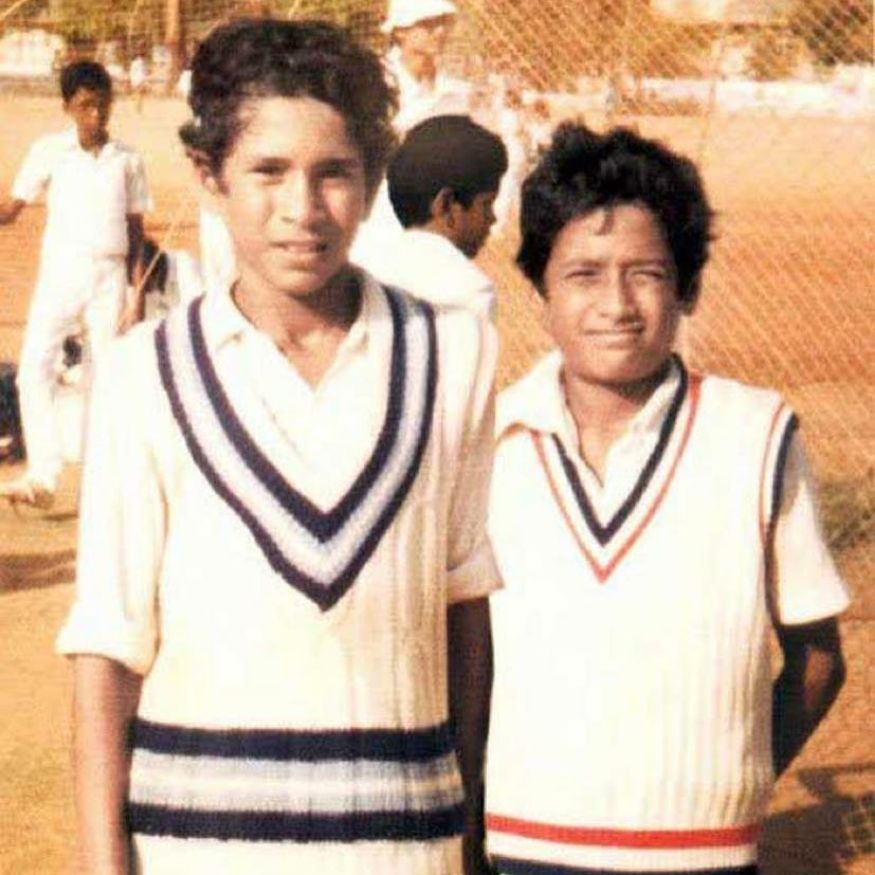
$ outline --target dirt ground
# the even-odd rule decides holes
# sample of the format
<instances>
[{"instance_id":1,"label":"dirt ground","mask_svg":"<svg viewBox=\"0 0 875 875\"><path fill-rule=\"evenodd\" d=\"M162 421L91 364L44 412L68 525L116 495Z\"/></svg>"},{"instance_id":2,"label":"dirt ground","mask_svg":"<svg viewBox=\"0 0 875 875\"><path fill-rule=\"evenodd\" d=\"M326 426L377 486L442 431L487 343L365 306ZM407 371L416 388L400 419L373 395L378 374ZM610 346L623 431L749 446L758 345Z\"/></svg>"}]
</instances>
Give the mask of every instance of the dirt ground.
<instances>
[{"instance_id":1,"label":"dirt ground","mask_svg":"<svg viewBox=\"0 0 875 875\"><path fill-rule=\"evenodd\" d=\"M875 313L871 251L875 190L871 180L871 127L861 124L806 121L790 125L779 119L713 121L704 140L701 123L690 119L638 120L645 133L657 134L702 161L720 229L700 311L685 331L684 350L694 365L781 387L800 411L815 470L823 482L850 488L856 502L838 558L856 598L842 627L850 676L834 710L777 789L762 848L765 875L826 875L875 873L875 747L869 721L875 718L873 647L873 479L875 475L875 380L871 327ZM75 871L69 756L70 681L67 664L53 654L53 642L71 599L75 557L77 471L71 467L65 474L59 501L49 514L0 507L0 709L0 796L4 801L0 830L1 875L64 875ZM175 128L186 116L180 101L151 100L139 115L129 101L120 100L113 120L114 133L144 152L156 205L147 228L171 246L194 247L195 203ZM513 235L509 229L485 251L483 262L501 288L502 383L521 373L546 344L539 326L537 300L512 269ZM0 228L0 359L16 359L37 262L43 211L32 207L10 228ZM6 192L29 142L65 123L55 100L0 96L0 192ZM0 478L14 475L15 469L0 467Z\"/></svg>"}]
</instances>

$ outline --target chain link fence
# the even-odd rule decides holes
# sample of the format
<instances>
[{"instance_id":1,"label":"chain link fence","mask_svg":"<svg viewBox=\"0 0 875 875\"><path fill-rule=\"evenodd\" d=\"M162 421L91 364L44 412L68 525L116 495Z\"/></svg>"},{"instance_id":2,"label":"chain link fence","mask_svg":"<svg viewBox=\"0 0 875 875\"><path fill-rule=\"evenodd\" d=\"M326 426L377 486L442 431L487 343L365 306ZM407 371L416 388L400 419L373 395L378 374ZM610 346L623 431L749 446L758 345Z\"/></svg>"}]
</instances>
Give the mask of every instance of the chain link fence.
<instances>
[{"instance_id":1,"label":"chain link fence","mask_svg":"<svg viewBox=\"0 0 875 875\"><path fill-rule=\"evenodd\" d=\"M699 308L682 329L682 350L690 365L781 388L797 409L818 480L827 535L845 573L859 593L855 610L874 615L865 588L875 569L875 376L872 217L875 212L871 123L874 100L872 8L870 0L457 0L461 12L446 59L452 73L471 82L482 120L500 129L510 116L516 152L515 177L520 180L552 126L563 118L582 118L596 128L622 123L661 139L699 162L718 216L718 233ZM150 228L170 245L194 245L195 201L189 178L182 170L174 129L186 112L173 88L195 42L219 21L241 13L328 17L349 27L379 50L385 47L379 27L385 13L384 0L247 0L17 0L0 9L0 112L16 113L29 93L55 94L52 72L72 54L96 55L112 70L123 94L130 62L139 54L148 60L153 107L116 109L127 122L126 138L145 153L159 204ZM501 382L505 384L526 370L549 344L541 329L539 300L513 266L517 238L511 211L479 259L500 288ZM36 253L15 253L27 263L23 272L7 265L3 286L26 298ZM26 143L4 147L0 182L8 186Z\"/></svg>"}]
</instances>

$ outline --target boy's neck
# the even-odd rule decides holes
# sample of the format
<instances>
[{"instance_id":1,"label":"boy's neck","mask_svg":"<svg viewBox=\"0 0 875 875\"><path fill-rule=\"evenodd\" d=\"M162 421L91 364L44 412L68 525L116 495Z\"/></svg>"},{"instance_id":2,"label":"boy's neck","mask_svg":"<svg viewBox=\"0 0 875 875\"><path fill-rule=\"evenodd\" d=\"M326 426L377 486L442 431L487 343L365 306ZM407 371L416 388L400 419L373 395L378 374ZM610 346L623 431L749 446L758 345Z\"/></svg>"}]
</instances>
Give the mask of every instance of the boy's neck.
<instances>
[{"instance_id":1,"label":"boy's neck","mask_svg":"<svg viewBox=\"0 0 875 875\"><path fill-rule=\"evenodd\" d=\"M629 423L644 406L664 379L670 367L670 361L666 361L658 370L644 379L621 384L607 384L575 379L563 374L563 383L567 404L576 425L580 454L602 482L607 455L612 445L625 431Z\"/></svg>"},{"instance_id":2,"label":"boy's neck","mask_svg":"<svg viewBox=\"0 0 875 875\"><path fill-rule=\"evenodd\" d=\"M240 280L232 291L232 297L243 315L258 329L268 335L287 359L293 363L303 378L313 385L317 384L332 362L338 347L358 316L361 305L361 291L357 273L348 268L339 273L331 282L321 289L306 296L282 295L275 292L265 292Z\"/></svg>"},{"instance_id":3,"label":"boy's neck","mask_svg":"<svg viewBox=\"0 0 875 875\"><path fill-rule=\"evenodd\" d=\"M84 139L81 133L77 132L78 141L81 148L86 151L96 154L105 146L108 141L109 137L108 131L105 130L93 137L88 137Z\"/></svg>"}]
</instances>

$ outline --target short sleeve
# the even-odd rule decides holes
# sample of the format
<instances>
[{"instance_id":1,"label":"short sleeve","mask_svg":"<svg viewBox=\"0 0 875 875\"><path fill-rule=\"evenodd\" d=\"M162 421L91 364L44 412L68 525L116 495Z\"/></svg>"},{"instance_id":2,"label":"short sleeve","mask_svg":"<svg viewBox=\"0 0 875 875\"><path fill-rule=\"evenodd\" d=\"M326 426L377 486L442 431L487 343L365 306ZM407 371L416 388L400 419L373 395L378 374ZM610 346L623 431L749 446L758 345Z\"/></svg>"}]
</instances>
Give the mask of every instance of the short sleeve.
<instances>
[{"instance_id":1,"label":"short sleeve","mask_svg":"<svg viewBox=\"0 0 875 875\"><path fill-rule=\"evenodd\" d=\"M454 479L449 522L448 567L448 597L450 603L486 597L500 586L500 578L486 531L489 495L494 445L495 370L497 357L497 336L493 325L469 312L457 311L453 316L472 332L476 331L478 339L454 338L455 351L473 347L477 352L466 417L463 425L461 447ZM448 395L458 397L455 385L446 387Z\"/></svg>"},{"instance_id":2,"label":"short sleeve","mask_svg":"<svg viewBox=\"0 0 875 875\"><path fill-rule=\"evenodd\" d=\"M819 621L837 615L847 607L850 601L848 591L836 568L822 533L818 518L812 477L800 438L797 432L791 439L781 477L780 505L775 523L773 547L773 590L776 621L783 625L796 625Z\"/></svg>"},{"instance_id":3,"label":"short sleeve","mask_svg":"<svg viewBox=\"0 0 875 875\"><path fill-rule=\"evenodd\" d=\"M37 141L29 149L10 190L11 198L30 204L37 200L45 191L50 180L52 171L51 152L47 141Z\"/></svg>"},{"instance_id":4,"label":"short sleeve","mask_svg":"<svg viewBox=\"0 0 875 875\"><path fill-rule=\"evenodd\" d=\"M87 443L81 491L78 556L74 604L57 640L57 651L64 655L91 654L107 657L138 673L146 673L152 662L157 646L157 588L165 531L165 508L157 467L148 443L144 399L138 389L137 371L150 364L151 344L133 345L133 341L150 341L139 330L113 346L98 367L89 410Z\"/></svg>"},{"instance_id":5,"label":"short sleeve","mask_svg":"<svg viewBox=\"0 0 875 875\"><path fill-rule=\"evenodd\" d=\"M144 165L140 155L134 152L129 156L126 178L127 214L142 214L153 210L153 202L148 187Z\"/></svg>"}]
</instances>

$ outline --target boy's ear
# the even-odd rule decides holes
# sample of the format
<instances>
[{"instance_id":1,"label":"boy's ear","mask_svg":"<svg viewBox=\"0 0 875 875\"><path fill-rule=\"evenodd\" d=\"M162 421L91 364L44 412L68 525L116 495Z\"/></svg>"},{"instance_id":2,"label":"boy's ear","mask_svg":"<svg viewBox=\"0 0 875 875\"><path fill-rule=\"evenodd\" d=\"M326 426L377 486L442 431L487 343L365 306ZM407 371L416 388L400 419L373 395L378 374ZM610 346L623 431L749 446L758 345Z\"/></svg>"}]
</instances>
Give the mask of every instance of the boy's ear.
<instances>
[{"instance_id":1,"label":"boy's ear","mask_svg":"<svg viewBox=\"0 0 875 875\"><path fill-rule=\"evenodd\" d=\"M186 152L194 170L196 180L208 196L214 196L220 193L220 184L212 168L206 152L198 149L188 148Z\"/></svg>"},{"instance_id":2,"label":"boy's ear","mask_svg":"<svg viewBox=\"0 0 875 875\"><path fill-rule=\"evenodd\" d=\"M430 207L430 213L432 220L439 220L445 222L451 222L452 218L452 207L455 202L455 197L453 191L447 187L443 187L437 193L432 200Z\"/></svg>"}]
</instances>

